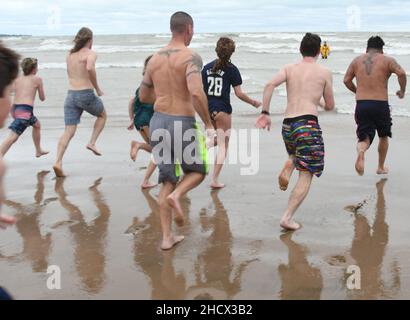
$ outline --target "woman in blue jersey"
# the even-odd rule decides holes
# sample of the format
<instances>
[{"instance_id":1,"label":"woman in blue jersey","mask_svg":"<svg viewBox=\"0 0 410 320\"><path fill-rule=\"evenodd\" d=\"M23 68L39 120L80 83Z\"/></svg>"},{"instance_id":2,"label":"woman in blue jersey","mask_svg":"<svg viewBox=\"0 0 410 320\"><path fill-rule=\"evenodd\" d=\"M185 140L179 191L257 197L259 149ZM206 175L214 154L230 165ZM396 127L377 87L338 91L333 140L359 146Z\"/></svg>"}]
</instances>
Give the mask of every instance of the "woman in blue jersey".
<instances>
[{"instance_id":1,"label":"woman in blue jersey","mask_svg":"<svg viewBox=\"0 0 410 320\"><path fill-rule=\"evenodd\" d=\"M216 189L223 188L225 185L219 182L219 176L226 157L229 144L230 131L232 122L232 107L230 101L231 86L233 88L236 96L240 99L256 108L261 107L261 102L252 99L242 91L241 87L242 83L242 78L240 72L236 66L231 63L231 57L235 50L235 43L231 38L223 37L218 40L216 50L218 58L205 66L202 72L205 93L207 94L209 111L214 126L217 131L217 141L215 141L215 147L218 143L218 150L213 177L212 179L211 188Z\"/></svg>"}]
</instances>

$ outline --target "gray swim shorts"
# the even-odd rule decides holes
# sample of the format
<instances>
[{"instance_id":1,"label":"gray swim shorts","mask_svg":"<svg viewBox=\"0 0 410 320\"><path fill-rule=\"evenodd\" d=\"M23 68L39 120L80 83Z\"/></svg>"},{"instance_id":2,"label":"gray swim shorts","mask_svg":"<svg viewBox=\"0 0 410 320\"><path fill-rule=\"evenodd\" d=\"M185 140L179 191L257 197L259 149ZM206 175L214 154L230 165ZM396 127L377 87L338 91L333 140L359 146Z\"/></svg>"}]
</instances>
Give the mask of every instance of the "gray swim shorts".
<instances>
[{"instance_id":1,"label":"gray swim shorts","mask_svg":"<svg viewBox=\"0 0 410 320\"><path fill-rule=\"evenodd\" d=\"M65 125L79 125L80 121L83 111L87 112L94 116L99 116L103 113L104 109L103 103L101 99L95 95L94 90L90 89L85 90L81 90L75 91L70 89L66 98L64 107Z\"/></svg>"},{"instance_id":2,"label":"gray swim shorts","mask_svg":"<svg viewBox=\"0 0 410 320\"><path fill-rule=\"evenodd\" d=\"M169 182L175 185L179 180L183 170L184 174L195 172L207 175L209 170L208 156L205 139L194 117L182 116L176 116L155 112L150 123L150 131L152 151L155 163L159 166L159 183Z\"/></svg>"}]
</instances>

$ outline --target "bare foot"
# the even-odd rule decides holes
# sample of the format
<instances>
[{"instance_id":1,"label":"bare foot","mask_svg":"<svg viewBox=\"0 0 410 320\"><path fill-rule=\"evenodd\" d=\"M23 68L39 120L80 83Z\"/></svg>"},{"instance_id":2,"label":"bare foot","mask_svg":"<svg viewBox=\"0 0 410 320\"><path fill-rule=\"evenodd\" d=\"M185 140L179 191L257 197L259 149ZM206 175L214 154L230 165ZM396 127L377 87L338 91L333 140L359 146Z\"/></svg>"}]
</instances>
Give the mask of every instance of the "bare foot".
<instances>
[{"instance_id":1,"label":"bare foot","mask_svg":"<svg viewBox=\"0 0 410 320\"><path fill-rule=\"evenodd\" d=\"M174 194L170 194L167 198L168 204L174 209L175 213L175 221L178 226L181 227L184 225L184 214L178 198L176 198Z\"/></svg>"},{"instance_id":2,"label":"bare foot","mask_svg":"<svg viewBox=\"0 0 410 320\"><path fill-rule=\"evenodd\" d=\"M57 165L55 165L54 164L53 169L55 173L56 177L61 177L59 178L65 177L65 175L61 167Z\"/></svg>"},{"instance_id":3,"label":"bare foot","mask_svg":"<svg viewBox=\"0 0 410 320\"><path fill-rule=\"evenodd\" d=\"M360 177L364 175L364 168L365 156L364 158L365 153L363 152L359 152L357 160L355 166L356 170Z\"/></svg>"},{"instance_id":4,"label":"bare foot","mask_svg":"<svg viewBox=\"0 0 410 320\"><path fill-rule=\"evenodd\" d=\"M280 224L280 225L284 230L289 231L295 231L301 228L301 225L293 221L286 221L282 220Z\"/></svg>"},{"instance_id":5,"label":"bare foot","mask_svg":"<svg viewBox=\"0 0 410 320\"><path fill-rule=\"evenodd\" d=\"M49 154L49 151L45 151L41 150L40 152L36 152L36 157L39 158L45 155Z\"/></svg>"},{"instance_id":6,"label":"bare foot","mask_svg":"<svg viewBox=\"0 0 410 320\"><path fill-rule=\"evenodd\" d=\"M389 173L389 169L386 167L382 168L378 168L377 173L379 175L387 174Z\"/></svg>"},{"instance_id":7,"label":"bare foot","mask_svg":"<svg viewBox=\"0 0 410 320\"><path fill-rule=\"evenodd\" d=\"M285 165L280 174L278 179L279 181L279 186L282 191L286 191L288 187L290 178L294 169L293 164L289 159L288 161L286 161Z\"/></svg>"},{"instance_id":8,"label":"bare foot","mask_svg":"<svg viewBox=\"0 0 410 320\"><path fill-rule=\"evenodd\" d=\"M171 249L178 244L183 241L185 237L183 236L174 236L172 235L170 239L165 240L165 238L162 242L161 249L164 250L169 250Z\"/></svg>"},{"instance_id":9,"label":"bare foot","mask_svg":"<svg viewBox=\"0 0 410 320\"><path fill-rule=\"evenodd\" d=\"M130 156L131 160L135 162L137 157L137 153L138 153L140 147L140 143L139 143L136 141L132 141L131 143L131 147Z\"/></svg>"},{"instance_id":10,"label":"bare foot","mask_svg":"<svg viewBox=\"0 0 410 320\"><path fill-rule=\"evenodd\" d=\"M215 190L217 189L221 189L225 188L225 184L217 182L213 181L215 182L212 182L210 186L211 188L211 189Z\"/></svg>"},{"instance_id":11,"label":"bare foot","mask_svg":"<svg viewBox=\"0 0 410 320\"><path fill-rule=\"evenodd\" d=\"M143 189L144 190L153 188L157 186L157 184L151 183L148 181L147 182L143 182L141 185L141 189Z\"/></svg>"},{"instance_id":12,"label":"bare foot","mask_svg":"<svg viewBox=\"0 0 410 320\"><path fill-rule=\"evenodd\" d=\"M95 145L89 145L91 144L87 145L87 149L91 151L97 156L101 156L102 154L96 149Z\"/></svg>"}]
</instances>

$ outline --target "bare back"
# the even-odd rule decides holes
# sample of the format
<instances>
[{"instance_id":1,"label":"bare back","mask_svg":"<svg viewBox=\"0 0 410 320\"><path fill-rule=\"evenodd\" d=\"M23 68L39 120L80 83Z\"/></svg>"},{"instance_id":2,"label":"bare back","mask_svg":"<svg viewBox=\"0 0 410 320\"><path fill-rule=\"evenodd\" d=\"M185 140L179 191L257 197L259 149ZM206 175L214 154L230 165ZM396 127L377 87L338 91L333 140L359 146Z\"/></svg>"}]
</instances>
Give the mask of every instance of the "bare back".
<instances>
[{"instance_id":1,"label":"bare back","mask_svg":"<svg viewBox=\"0 0 410 320\"><path fill-rule=\"evenodd\" d=\"M14 99L14 104L23 104L27 105L34 106L34 102L36 97L37 92L40 88L42 81L38 76L32 75L26 76L21 76L16 79L14 85L15 96Z\"/></svg>"},{"instance_id":2,"label":"bare back","mask_svg":"<svg viewBox=\"0 0 410 320\"><path fill-rule=\"evenodd\" d=\"M357 87L356 96L357 100L375 100L388 101L388 81L392 73L390 65L394 61L392 58L384 56L382 53L374 52L369 52L355 59L349 68L348 72L351 72L354 77L356 77Z\"/></svg>"},{"instance_id":3,"label":"bare back","mask_svg":"<svg viewBox=\"0 0 410 320\"><path fill-rule=\"evenodd\" d=\"M154 107L156 112L159 112L172 115L189 116L195 116L195 111L192 100L187 81L187 69L189 65L197 63L202 69L202 59L191 50L185 47L175 47L167 46L158 52L151 58L147 72L151 78L154 88L156 99ZM199 57L199 61L195 61L196 57Z\"/></svg>"},{"instance_id":4,"label":"bare back","mask_svg":"<svg viewBox=\"0 0 410 320\"><path fill-rule=\"evenodd\" d=\"M285 114L286 117L290 118L305 115L318 115L318 108L320 101L324 94L326 86L332 87L332 82L330 72L316 63L303 61L301 62L287 66L284 70L286 78L287 96L287 108Z\"/></svg>"},{"instance_id":5,"label":"bare back","mask_svg":"<svg viewBox=\"0 0 410 320\"><path fill-rule=\"evenodd\" d=\"M89 70L88 72L87 68L90 63L90 60L96 60L96 54L91 50L87 48L84 48L79 51L68 55L66 60L67 64L67 72L69 80L70 90L80 90L93 89L94 87L90 79Z\"/></svg>"}]
</instances>

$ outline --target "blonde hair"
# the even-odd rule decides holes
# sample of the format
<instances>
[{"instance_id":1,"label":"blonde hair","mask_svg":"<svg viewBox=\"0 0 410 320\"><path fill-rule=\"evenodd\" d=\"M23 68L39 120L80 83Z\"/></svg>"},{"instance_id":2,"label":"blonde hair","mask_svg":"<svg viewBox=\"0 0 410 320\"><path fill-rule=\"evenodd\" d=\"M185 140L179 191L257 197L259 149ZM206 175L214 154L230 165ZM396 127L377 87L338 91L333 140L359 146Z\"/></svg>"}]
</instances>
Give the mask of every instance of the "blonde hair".
<instances>
[{"instance_id":1,"label":"blonde hair","mask_svg":"<svg viewBox=\"0 0 410 320\"><path fill-rule=\"evenodd\" d=\"M73 42L74 42L74 46L73 49L71 49L70 53L72 54L77 52L81 50L87 43L89 41L93 39L93 34L92 30L86 27L82 27L78 32Z\"/></svg>"},{"instance_id":2,"label":"blonde hair","mask_svg":"<svg viewBox=\"0 0 410 320\"><path fill-rule=\"evenodd\" d=\"M25 76L26 76L32 73L38 66L38 60L35 58L26 58L22 60L21 67Z\"/></svg>"}]
</instances>

